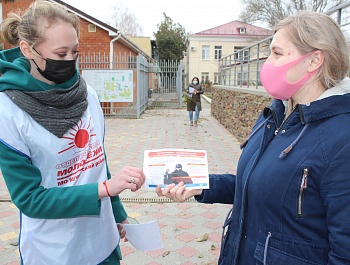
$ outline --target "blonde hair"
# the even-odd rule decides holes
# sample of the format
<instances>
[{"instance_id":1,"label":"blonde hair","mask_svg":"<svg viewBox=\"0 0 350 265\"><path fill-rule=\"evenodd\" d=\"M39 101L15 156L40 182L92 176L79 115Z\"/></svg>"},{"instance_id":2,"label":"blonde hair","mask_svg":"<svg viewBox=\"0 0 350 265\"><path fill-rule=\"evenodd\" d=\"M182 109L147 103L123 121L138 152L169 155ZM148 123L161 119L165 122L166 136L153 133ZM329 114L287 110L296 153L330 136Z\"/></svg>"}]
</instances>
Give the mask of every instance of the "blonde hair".
<instances>
[{"instance_id":1,"label":"blonde hair","mask_svg":"<svg viewBox=\"0 0 350 265\"><path fill-rule=\"evenodd\" d=\"M275 32L282 28L284 29L290 40L297 48L301 54L306 54L316 50L320 50L324 56L324 61L318 72L314 77L314 81L320 81L326 89L335 86L336 84L347 76L349 69L349 54L347 42L338 24L331 18L327 15L317 12L307 11L303 11L296 15L290 16L280 21L275 27Z\"/></svg>"},{"instance_id":2,"label":"blonde hair","mask_svg":"<svg viewBox=\"0 0 350 265\"><path fill-rule=\"evenodd\" d=\"M52 2L44 0L37 0L31 4L27 10L22 15L11 11L1 24L1 32L6 42L13 46L19 46L20 41L24 40L31 46L41 43L45 41L44 35L45 29L51 27L57 20L61 20L71 24L77 32L77 36L79 37L79 19L75 14L71 13L62 5Z\"/></svg>"}]
</instances>

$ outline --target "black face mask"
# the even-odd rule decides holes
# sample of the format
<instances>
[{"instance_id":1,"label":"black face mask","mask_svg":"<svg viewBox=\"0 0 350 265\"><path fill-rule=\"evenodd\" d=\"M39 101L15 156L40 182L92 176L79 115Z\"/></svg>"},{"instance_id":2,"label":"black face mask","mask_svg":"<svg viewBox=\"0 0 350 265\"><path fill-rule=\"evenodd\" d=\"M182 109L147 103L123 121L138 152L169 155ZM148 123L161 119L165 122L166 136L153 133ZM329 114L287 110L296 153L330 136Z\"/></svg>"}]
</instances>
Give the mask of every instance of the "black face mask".
<instances>
[{"instance_id":1,"label":"black face mask","mask_svg":"<svg viewBox=\"0 0 350 265\"><path fill-rule=\"evenodd\" d=\"M48 59L42 58L46 61L46 65L45 70L41 70L33 59L33 61L37 67L38 70L41 75L48 80L55 82L56 84L60 84L65 82L72 78L76 71L76 59L74 60L55 60L47 58ZM39 54L34 48L33 49Z\"/></svg>"}]
</instances>

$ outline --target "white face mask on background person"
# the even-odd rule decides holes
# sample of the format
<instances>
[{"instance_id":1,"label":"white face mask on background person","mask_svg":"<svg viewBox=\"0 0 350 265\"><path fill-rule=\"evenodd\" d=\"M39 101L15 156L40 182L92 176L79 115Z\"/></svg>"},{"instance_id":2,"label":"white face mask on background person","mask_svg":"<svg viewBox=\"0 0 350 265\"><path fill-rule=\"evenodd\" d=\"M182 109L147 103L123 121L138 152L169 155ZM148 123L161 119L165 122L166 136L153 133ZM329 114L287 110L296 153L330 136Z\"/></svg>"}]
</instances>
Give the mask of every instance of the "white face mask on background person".
<instances>
[{"instance_id":1,"label":"white face mask on background person","mask_svg":"<svg viewBox=\"0 0 350 265\"><path fill-rule=\"evenodd\" d=\"M194 85L197 85L198 83L197 79L196 81L195 79L193 82Z\"/></svg>"}]
</instances>

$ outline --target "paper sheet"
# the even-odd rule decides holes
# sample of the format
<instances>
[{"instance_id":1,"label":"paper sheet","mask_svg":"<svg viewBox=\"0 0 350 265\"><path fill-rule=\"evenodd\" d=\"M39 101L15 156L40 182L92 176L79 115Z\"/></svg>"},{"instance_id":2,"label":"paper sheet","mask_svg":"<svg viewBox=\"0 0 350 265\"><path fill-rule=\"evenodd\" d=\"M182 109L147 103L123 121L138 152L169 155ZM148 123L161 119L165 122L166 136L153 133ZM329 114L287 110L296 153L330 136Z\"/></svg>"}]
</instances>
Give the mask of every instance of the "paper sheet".
<instances>
[{"instance_id":1,"label":"paper sheet","mask_svg":"<svg viewBox=\"0 0 350 265\"><path fill-rule=\"evenodd\" d=\"M159 184L162 188L172 183L178 184L183 181L187 189L209 189L209 176L208 169L207 152L204 150L180 149L156 149L154 150L144 150L144 159L143 170L146 176L145 187L148 189L155 189Z\"/></svg>"},{"instance_id":2,"label":"paper sheet","mask_svg":"<svg viewBox=\"0 0 350 265\"><path fill-rule=\"evenodd\" d=\"M163 248L163 245L157 221L152 221L147 223L137 224L120 224L126 232L126 237L131 244L132 244L135 249L143 251L149 251Z\"/></svg>"}]
</instances>

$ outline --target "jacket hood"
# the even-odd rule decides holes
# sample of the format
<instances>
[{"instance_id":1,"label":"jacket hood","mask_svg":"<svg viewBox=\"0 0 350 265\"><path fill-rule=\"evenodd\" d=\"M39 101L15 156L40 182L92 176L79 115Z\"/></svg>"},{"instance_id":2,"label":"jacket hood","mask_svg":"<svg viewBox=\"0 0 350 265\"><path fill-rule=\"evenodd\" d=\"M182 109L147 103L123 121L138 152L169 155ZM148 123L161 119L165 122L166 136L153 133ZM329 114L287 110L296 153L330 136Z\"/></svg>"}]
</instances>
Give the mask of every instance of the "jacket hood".
<instances>
[{"instance_id":1,"label":"jacket hood","mask_svg":"<svg viewBox=\"0 0 350 265\"><path fill-rule=\"evenodd\" d=\"M335 86L326 90L317 100L308 104L299 105L300 117L303 123L309 123L341 114L350 113L350 78L347 77L344 79Z\"/></svg>"},{"instance_id":2,"label":"jacket hood","mask_svg":"<svg viewBox=\"0 0 350 265\"><path fill-rule=\"evenodd\" d=\"M22 55L19 47L18 47L0 52L0 91L9 90L39 91L44 91L56 88L62 89L71 87L76 81L78 76L77 73L68 81L62 84L53 84L55 85L48 84L37 79L30 74L31 66L29 61Z\"/></svg>"}]
</instances>

